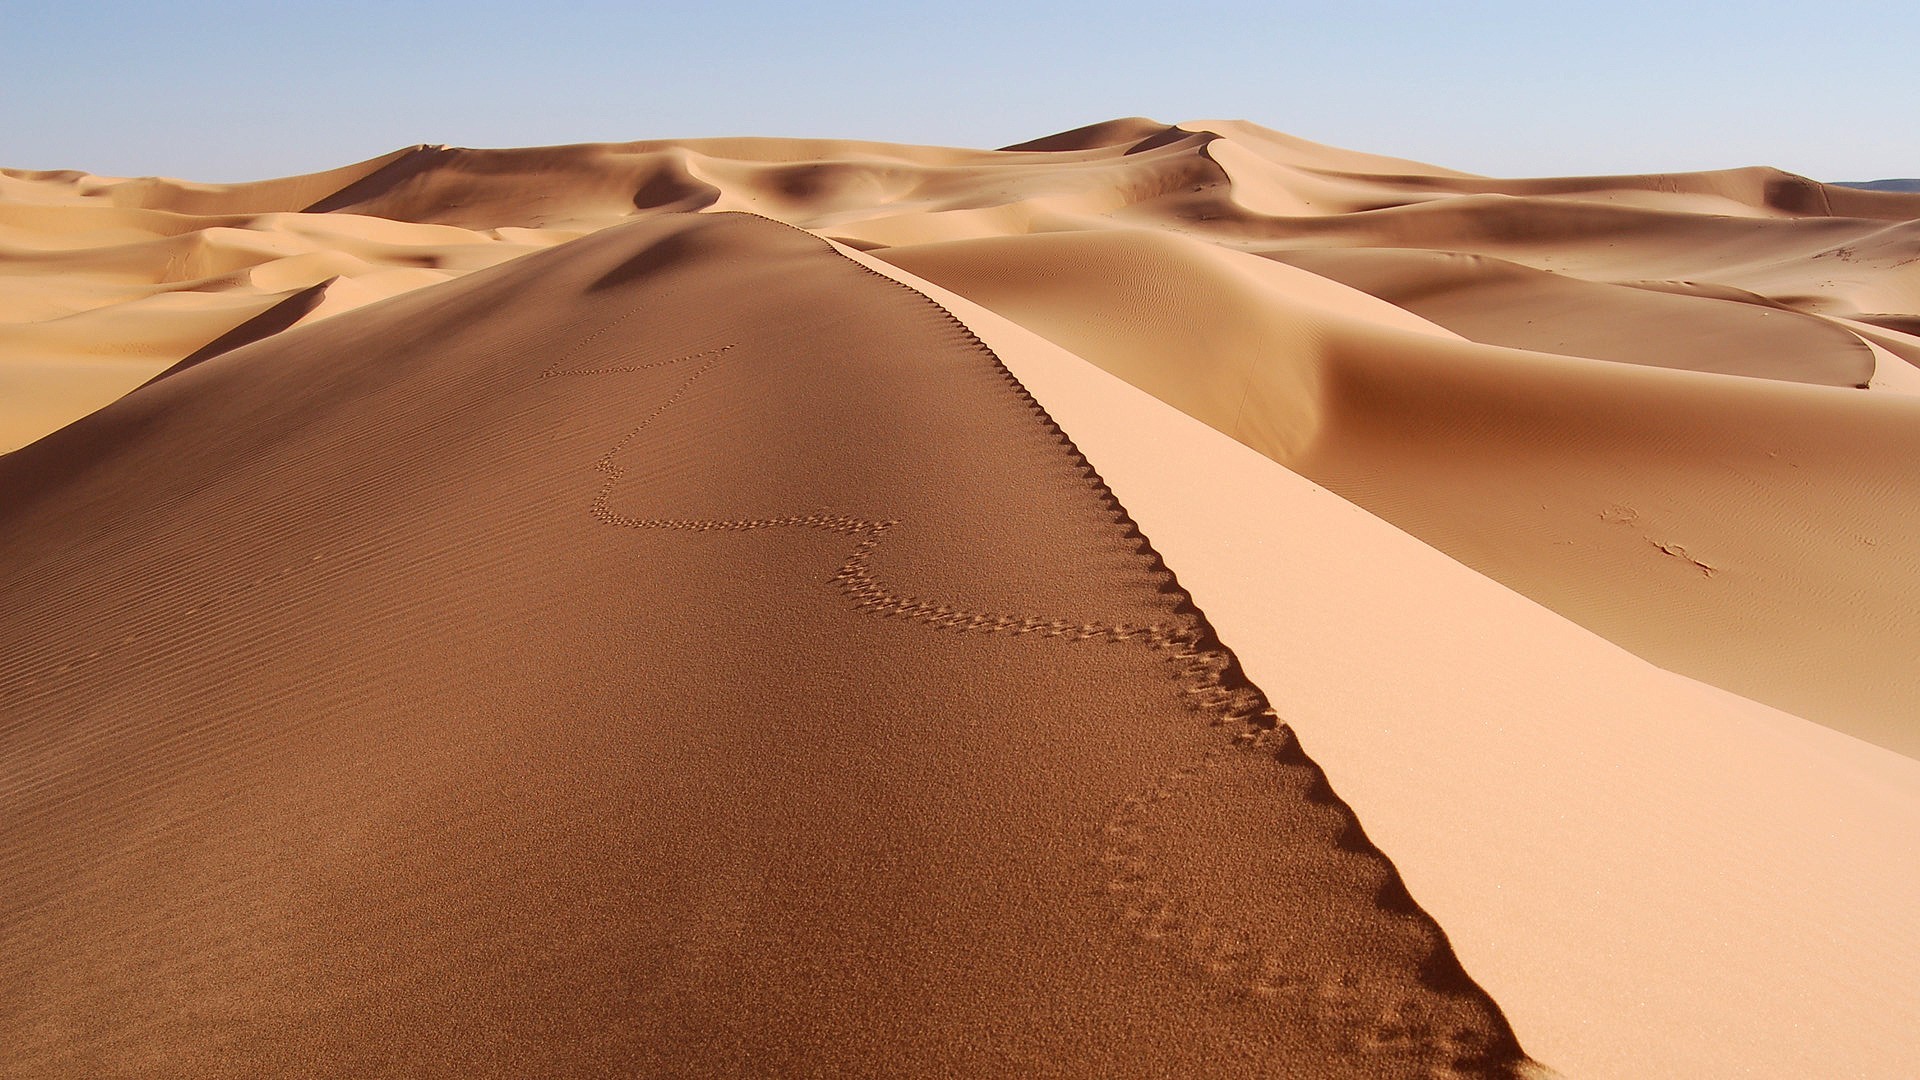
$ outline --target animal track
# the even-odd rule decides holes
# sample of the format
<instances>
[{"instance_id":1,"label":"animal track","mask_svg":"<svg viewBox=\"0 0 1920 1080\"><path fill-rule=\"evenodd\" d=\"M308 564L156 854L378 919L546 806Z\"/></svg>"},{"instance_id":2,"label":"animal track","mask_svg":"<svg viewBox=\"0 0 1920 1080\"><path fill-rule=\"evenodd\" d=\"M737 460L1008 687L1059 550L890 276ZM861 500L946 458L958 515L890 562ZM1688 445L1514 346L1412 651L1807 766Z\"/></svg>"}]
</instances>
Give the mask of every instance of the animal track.
<instances>
[{"instance_id":1,"label":"animal track","mask_svg":"<svg viewBox=\"0 0 1920 1080\"><path fill-rule=\"evenodd\" d=\"M722 364L738 342L672 359L566 370L564 356L547 374L605 374L693 364L693 369L593 464L605 477L589 502L590 515L603 524L628 529L702 532L804 527L843 535L853 542L847 556L826 580L864 613L880 618L900 618L946 632L1030 635L1070 642L1136 643L1170 665L1185 701L1230 735L1200 757L1161 776L1119 806L1098 832L1097 862L1120 934L1173 951L1206 977L1321 1026L1336 1040L1353 1042L1360 1053L1435 1050L1443 1058L1466 1061L1485 1050L1471 1029L1445 1030L1418 992L1410 988L1355 987L1351 977L1290 952L1286 933L1227 910L1208 910L1205 893L1177 880L1193 859L1187 847L1160 847L1154 824L1170 803L1203 796L1223 768L1253 765L1279 770L1274 758L1293 745L1293 736L1196 614L1176 621L1136 624L1080 621L1049 615L971 609L960 604L905 594L873 574L872 556L900 521L821 513L731 519L642 516L616 508L627 472L618 459L642 441L646 431ZM943 307L916 291L908 290L918 301L934 305L997 370L1013 392L1065 448L1095 494L1132 530L1130 519L1073 445L984 343ZM1142 552L1157 561L1136 530L1131 531ZM856 262L862 269L899 288L906 287Z\"/></svg>"},{"instance_id":2,"label":"animal track","mask_svg":"<svg viewBox=\"0 0 1920 1080\"><path fill-rule=\"evenodd\" d=\"M736 342L669 359L587 368L565 368L571 357L635 315L632 310L578 343L542 373L542 377L611 374L644 371L699 361L698 366L593 464L605 477L590 503L590 514L601 523L620 528L698 532L806 528L844 534L857 539L848 556L828 579L862 611L880 617L900 617L942 630L1041 636L1071 641L1142 642L1171 664L1188 702L1218 725L1240 725L1239 742L1249 744L1272 731L1286 731L1257 689L1237 678L1237 667L1225 650L1209 644L1200 629L1163 623L1141 625L1076 621L1053 616L983 611L899 593L874 577L870 567L871 556L888 531L902 524L897 519L875 520L832 514L785 515L746 519L643 517L615 510L615 494L628 473L618 460L653 424L674 407L740 343ZM858 268L934 307L984 355L1023 402L1072 453L1079 466L1111 508L1120 507L1065 436L986 345L961 322L933 300L849 259Z\"/></svg>"},{"instance_id":3,"label":"animal track","mask_svg":"<svg viewBox=\"0 0 1920 1080\"><path fill-rule=\"evenodd\" d=\"M1263 864L1275 856L1264 848L1267 834L1257 828L1209 834L1203 845L1194 835L1181 836L1181 811L1189 814L1184 830L1202 829L1219 814L1236 819L1249 809L1235 801L1274 783L1274 771L1288 768L1283 762L1233 752L1222 745L1159 777L1150 787L1128 799L1102 829L1099 859L1125 935L1158 945L1194 971L1235 993L1285 1009L1295 1022L1314 1024L1326 1039L1349 1043L1350 1050L1362 1053L1409 1054L1439 1062L1476 1062L1493 1049L1488 1038L1416 985L1366 977L1301 952L1285 914L1276 921L1251 920L1231 895L1185 885L1180 878L1239 877L1242 888L1259 886ZM1279 742L1277 733L1262 733L1251 745L1298 752ZM1226 783L1228 770L1262 768L1259 776ZM1342 844L1345 858L1366 858L1359 845Z\"/></svg>"},{"instance_id":4,"label":"animal track","mask_svg":"<svg viewBox=\"0 0 1920 1080\"><path fill-rule=\"evenodd\" d=\"M1182 883L1194 853L1164 839L1169 809L1208 790L1227 768L1277 768L1272 759L1297 748L1293 734L1239 669L1238 663L1184 598L1167 619L1149 623L1099 622L1042 614L977 609L940 599L909 595L874 574L874 554L902 521L822 512L733 519L642 517L619 505L629 473L622 460L664 415L687 404L696 387L745 348L736 341L675 357L619 363L575 363L584 352L642 313L635 307L578 341L537 376L539 380L615 376L679 367L686 374L591 464L600 476L586 507L592 520L615 528L699 532L807 528L845 537L848 553L823 581L863 614L913 622L941 632L997 634L1139 646L1168 665L1184 702L1225 734L1200 757L1162 775L1119 805L1097 832L1091 847L1120 933L1173 952L1202 974L1243 994L1306 1014L1379 1048L1440 1045L1468 1056L1467 1034L1435 1027L1419 1002L1361 994L1342 974L1304 978L1278 932L1229 908L1209 907L1207 894ZM1086 459L984 342L937 301L849 258L856 268L934 308L984 360L1066 454L1068 463L1175 594L1172 577ZM30 659L0 693L34 688L142 639L133 633L109 648L74 657ZM184 613L190 617L325 561L353 556L354 546L312 555L196 603Z\"/></svg>"},{"instance_id":5,"label":"animal track","mask_svg":"<svg viewBox=\"0 0 1920 1080\"><path fill-rule=\"evenodd\" d=\"M904 594L873 575L872 555L901 521L821 513L729 519L644 516L617 509L626 470L618 460L739 346L733 343L667 360L595 368L564 369L565 357L546 374L607 374L694 364L685 377L593 463L604 478L588 504L591 517L607 526L702 533L801 527L839 534L852 541L851 549L826 581L869 616L906 619L945 632L1030 635L1068 642L1138 643L1168 664L1188 705L1229 731L1230 738L1152 781L1146 789L1123 801L1097 833L1097 865L1121 935L1171 951L1200 974L1252 998L1273 1003L1363 1053L1435 1051L1444 1059L1468 1060L1486 1049L1468 1027L1444 1031L1418 990L1407 987L1355 987L1352 976L1292 952L1287 929L1251 920L1223 901L1209 908L1207 892L1179 879L1194 865L1193 836L1178 837L1170 848L1155 826L1170 804L1207 796L1223 768L1259 765L1265 769L1255 785L1278 782L1279 758L1294 738L1197 616L1186 621L1137 624L1080 621L1045 615L983 610ZM994 361L1012 389L1070 450L1072 445L982 342L973 346ZM1088 482L1112 509L1119 505L1077 451L1071 450ZM1232 836L1218 838L1229 849L1236 844Z\"/></svg>"},{"instance_id":6,"label":"animal track","mask_svg":"<svg viewBox=\"0 0 1920 1080\"><path fill-rule=\"evenodd\" d=\"M1144 626L1079 622L1052 617L984 612L901 595L871 575L868 558L896 522L836 518L800 523L859 536L856 545L831 580L861 608L880 617L905 617L944 631L1034 634L1070 641L1137 642L1169 664L1187 703L1230 736L1194 760L1165 773L1119 806L1097 834L1097 857L1123 933L1175 950L1209 978L1310 1019L1335 1043L1350 1044L1358 1053L1423 1056L1432 1075L1482 1074L1485 1066L1517 1052L1492 1005L1455 962L1444 936L1410 898L1393 867L1366 839L1360 825L1233 657L1184 597L1178 621ZM1361 992L1350 974L1315 972L1312 958L1290 957L1284 933L1249 917L1243 909L1205 910L1206 893L1182 888L1175 876L1194 861L1194 848L1154 851L1153 828L1172 799L1217 796L1220 769L1260 769L1237 791L1275 794L1283 774L1306 779L1341 827L1337 847L1347 857L1373 860L1382 883L1375 904L1403 919L1427 953L1414 984L1373 985ZM1040 425L1060 444L1088 487L1170 584L1172 578L1111 491L1057 424L972 329L932 298L835 250L863 272L933 308L988 362ZM1476 1000L1493 1009L1494 1027L1484 1026Z\"/></svg>"},{"instance_id":7,"label":"animal track","mask_svg":"<svg viewBox=\"0 0 1920 1080\"><path fill-rule=\"evenodd\" d=\"M684 357L646 363L588 368L562 369L560 365L566 361L564 357L557 361L541 374L543 378L559 376L627 373L663 367L694 359L709 358L717 359L719 355L734 348L733 343L714 349ZM605 334L612 327L624 322L636 313L638 309L629 312L576 345L570 352L576 352ZM707 367L703 366L700 373L704 373ZM668 400L667 405L678 398Z\"/></svg>"}]
</instances>

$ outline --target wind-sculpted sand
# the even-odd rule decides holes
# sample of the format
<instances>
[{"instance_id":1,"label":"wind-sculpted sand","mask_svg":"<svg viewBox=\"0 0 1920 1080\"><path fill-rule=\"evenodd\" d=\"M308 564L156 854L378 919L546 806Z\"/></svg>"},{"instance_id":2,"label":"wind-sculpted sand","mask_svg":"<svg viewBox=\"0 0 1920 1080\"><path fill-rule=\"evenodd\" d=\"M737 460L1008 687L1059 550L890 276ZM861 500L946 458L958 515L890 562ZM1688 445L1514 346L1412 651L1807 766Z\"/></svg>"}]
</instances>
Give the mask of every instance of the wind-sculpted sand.
<instances>
[{"instance_id":1,"label":"wind-sculpted sand","mask_svg":"<svg viewBox=\"0 0 1920 1080\"><path fill-rule=\"evenodd\" d=\"M451 287L206 359L0 462L17 501L5 517L7 773L4 1043L22 1073L754 1075L954 1072L965 1075L1512 1075L1523 1061L1512 1032L1090 468L977 337L931 302L781 224L735 214L632 225Z\"/></svg>"},{"instance_id":2,"label":"wind-sculpted sand","mask_svg":"<svg viewBox=\"0 0 1920 1080\"><path fill-rule=\"evenodd\" d=\"M1242 122L1165 123L1113 120L994 151L821 140L708 139L494 150L417 146L323 173L241 185L0 170L0 792L0 1075L1526 1075L1615 1076L1913 1076L1918 1069L1920 673L1920 194L1820 184L1773 170L1506 180L1310 143Z\"/></svg>"},{"instance_id":3,"label":"wind-sculpted sand","mask_svg":"<svg viewBox=\"0 0 1920 1080\"><path fill-rule=\"evenodd\" d=\"M643 215L748 209L844 241L1006 315L1340 493L1452 556L1659 664L1911 754L1920 690L1895 625L1920 606L1914 499L1861 496L1862 491L1911 491L1920 355L1910 313L1920 309L1920 195L1824 185L1762 167L1697 174L1503 180L1309 143L1237 121L1168 125L1119 120L993 152L820 140L721 139L496 150L419 146L326 173L236 186L56 173L0 173L0 391L0 445L19 445L113 398L243 322L312 321ZM1749 377L1769 388L1634 372L1636 366Z\"/></svg>"}]
</instances>

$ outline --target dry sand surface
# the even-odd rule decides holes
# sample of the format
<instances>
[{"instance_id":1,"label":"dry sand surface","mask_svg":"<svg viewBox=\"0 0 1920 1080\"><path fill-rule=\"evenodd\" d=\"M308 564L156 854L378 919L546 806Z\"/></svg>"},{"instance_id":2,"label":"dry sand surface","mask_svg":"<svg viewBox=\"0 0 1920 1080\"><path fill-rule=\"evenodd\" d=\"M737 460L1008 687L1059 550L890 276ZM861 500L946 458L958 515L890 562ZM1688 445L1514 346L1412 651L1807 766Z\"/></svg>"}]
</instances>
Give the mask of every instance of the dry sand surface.
<instances>
[{"instance_id":1,"label":"dry sand surface","mask_svg":"<svg viewBox=\"0 0 1920 1080\"><path fill-rule=\"evenodd\" d=\"M0 170L0 788L0 1075L721 1075L1920 1076L1920 474L1920 195L1839 188L1764 170L1506 181L1308 143L1244 123L1129 119L992 151L828 141L729 139L497 150L420 146L322 174L233 186Z\"/></svg>"},{"instance_id":2,"label":"dry sand surface","mask_svg":"<svg viewBox=\"0 0 1920 1080\"><path fill-rule=\"evenodd\" d=\"M1463 963L1499 1001L1532 1054L1576 1076L1904 1076L1917 1067L1911 1020L1920 1013L1912 914L1920 768L1913 760L1652 666L1455 562L1319 487L1022 329L924 282L915 282L960 313L1074 437L1241 657L1249 677L1270 691L1426 908L1443 923Z\"/></svg>"}]
</instances>

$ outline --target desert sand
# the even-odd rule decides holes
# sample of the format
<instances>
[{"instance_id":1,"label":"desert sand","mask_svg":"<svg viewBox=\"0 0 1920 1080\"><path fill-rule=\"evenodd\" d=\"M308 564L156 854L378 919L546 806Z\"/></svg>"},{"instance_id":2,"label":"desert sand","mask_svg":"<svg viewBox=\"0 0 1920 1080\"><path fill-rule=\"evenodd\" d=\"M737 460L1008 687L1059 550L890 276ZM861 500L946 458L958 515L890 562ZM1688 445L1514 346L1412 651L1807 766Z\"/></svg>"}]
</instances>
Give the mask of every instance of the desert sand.
<instances>
[{"instance_id":1,"label":"desert sand","mask_svg":"<svg viewBox=\"0 0 1920 1080\"><path fill-rule=\"evenodd\" d=\"M1920 674L1920 195L1823 185L1771 170L1512 181L1312 144L1245 123L1125 119L993 151L831 141L727 139L495 150L418 146L330 172L245 185L0 171L0 676L0 1074L70 1075L1910 1076L1920 1071Z\"/></svg>"}]
</instances>

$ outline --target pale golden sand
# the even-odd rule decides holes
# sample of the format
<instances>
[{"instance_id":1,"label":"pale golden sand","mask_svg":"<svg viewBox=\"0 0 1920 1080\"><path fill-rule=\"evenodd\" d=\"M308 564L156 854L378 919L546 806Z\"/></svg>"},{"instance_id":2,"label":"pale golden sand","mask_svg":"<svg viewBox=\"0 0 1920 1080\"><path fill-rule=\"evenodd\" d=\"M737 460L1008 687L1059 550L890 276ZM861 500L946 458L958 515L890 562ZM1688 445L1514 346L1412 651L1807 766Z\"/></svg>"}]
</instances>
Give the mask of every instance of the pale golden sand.
<instances>
[{"instance_id":1,"label":"pale golden sand","mask_svg":"<svg viewBox=\"0 0 1920 1080\"><path fill-rule=\"evenodd\" d=\"M1920 1062L1908 1021L1920 1012L1913 933L1920 762L1654 667L1458 564L1306 480L1015 326L927 283L916 281L967 320L1070 431L1243 660L1249 674L1279 701L1429 911L1440 920L1467 969L1499 1000L1531 1052L1572 1077L1906 1075Z\"/></svg>"},{"instance_id":2,"label":"pale golden sand","mask_svg":"<svg viewBox=\"0 0 1920 1080\"><path fill-rule=\"evenodd\" d=\"M1503 1075L1539 1059L1571 1076L1910 1076L1920 1071L1920 926L1920 673L1920 196L1836 188L1765 171L1505 181L1317 145L1235 121L1167 126L1136 118L995 152L846 142L737 139L482 151L420 146L331 172L243 186L0 171L0 450L92 416L0 462L0 774L10 895L0 1019L23 1075L620 1071L753 1075L837 1068L967 1075Z\"/></svg>"}]
</instances>

